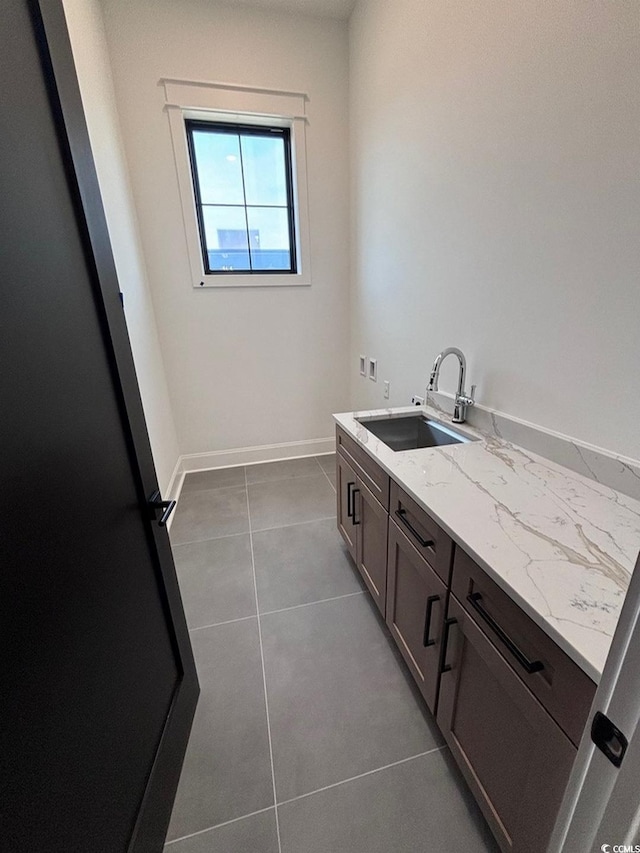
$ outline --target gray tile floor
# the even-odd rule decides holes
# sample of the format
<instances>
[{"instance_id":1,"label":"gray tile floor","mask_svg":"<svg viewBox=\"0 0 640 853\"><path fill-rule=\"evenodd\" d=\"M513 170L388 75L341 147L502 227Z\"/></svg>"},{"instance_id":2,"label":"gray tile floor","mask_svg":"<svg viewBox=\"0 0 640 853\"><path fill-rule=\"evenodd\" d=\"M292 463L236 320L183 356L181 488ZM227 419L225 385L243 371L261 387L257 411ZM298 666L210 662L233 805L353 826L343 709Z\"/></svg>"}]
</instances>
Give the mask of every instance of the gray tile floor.
<instances>
[{"instance_id":1,"label":"gray tile floor","mask_svg":"<svg viewBox=\"0 0 640 853\"><path fill-rule=\"evenodd\" d=\"M335 528L334 455L197 473L187 476L170 535L201 686L201 693L165 848L170 853L440 853L451 850L496 851L490 835L406 669L350 561Z\"/></svg>"}]
</instances>

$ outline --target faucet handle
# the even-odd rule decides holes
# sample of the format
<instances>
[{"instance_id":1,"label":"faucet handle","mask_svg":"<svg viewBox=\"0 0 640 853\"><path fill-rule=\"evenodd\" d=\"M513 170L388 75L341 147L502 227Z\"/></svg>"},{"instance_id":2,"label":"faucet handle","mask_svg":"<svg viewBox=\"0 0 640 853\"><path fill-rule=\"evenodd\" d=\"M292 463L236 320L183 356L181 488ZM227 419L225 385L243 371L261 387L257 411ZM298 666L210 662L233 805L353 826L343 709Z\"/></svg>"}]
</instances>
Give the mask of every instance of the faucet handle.
<instances>
[{"instance_id":1,"label":"faucet handle","mask_svg":"<svg viewBox=\"0 0 640 853\"><path fill-rule=\"evenodd\" d=\"M474 405L475 401L475 394L476 386L475 384L471 386L471 390L469 395L463 394L457 394L455 400L456 404L461 405L465 407L469 407Z\"/></svg>"}]
</instances>

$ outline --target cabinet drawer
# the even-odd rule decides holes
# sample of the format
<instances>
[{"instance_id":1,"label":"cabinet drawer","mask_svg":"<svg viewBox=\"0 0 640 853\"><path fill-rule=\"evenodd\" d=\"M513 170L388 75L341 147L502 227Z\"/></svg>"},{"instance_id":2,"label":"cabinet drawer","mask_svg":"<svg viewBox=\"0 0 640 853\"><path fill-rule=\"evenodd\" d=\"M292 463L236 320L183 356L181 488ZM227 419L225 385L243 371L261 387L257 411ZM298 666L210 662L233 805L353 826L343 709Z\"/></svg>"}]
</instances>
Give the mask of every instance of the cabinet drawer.
<instances>
[{"instance_id":1,"label":"cabinet drawer","mask_svg":"<svg viewBox=\"0 0 640 853\"><path fill-rule=\"evenodd\" d=\"M369 490L386 510L389 506L389 476L363 449L338 426L336 432L336 441L337 449L354 469Z\"/></svg>"},{"instance_id":2,"label":"cabinet drawer","mask_svg":"<svg viewBox=\"0 0 640 853\"><path fill-rule=\"evenodd\" d=\"M514 671L541 703L573 743L577 745L582 735L596 687L592 681L520 607L460 548L456 547L453 570L452 591L469 615L499 651Z\"/></svg>"},{"instance_id":3,"label":"cabinet drawer","mask_svg":"<svg viewBox=\"0 0 640 853\"><path fill-rule=\"evenodd\" d=\"M404 532L421 555L432 567L447 585L449 583L453 545L452 540L427 513L393 481L391 481L390 500L390 516Z\"/></svg>"}]
</instances>

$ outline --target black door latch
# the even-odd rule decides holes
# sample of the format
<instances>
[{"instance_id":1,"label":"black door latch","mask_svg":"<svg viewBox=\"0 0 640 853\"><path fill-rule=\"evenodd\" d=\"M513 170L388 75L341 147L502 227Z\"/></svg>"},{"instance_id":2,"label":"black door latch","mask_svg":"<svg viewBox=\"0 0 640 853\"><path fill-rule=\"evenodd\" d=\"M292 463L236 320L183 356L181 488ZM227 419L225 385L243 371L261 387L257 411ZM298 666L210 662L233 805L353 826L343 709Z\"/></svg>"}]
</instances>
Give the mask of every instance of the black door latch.
<instances>
[{"instance_id":1,"label":"black door latch","mask_svg":"<svg viewBox=\"0 0 640 853\"><path fill-rule=\"evenodd\" d=\"M616 767L620 767L628 746L628 740L621 731L613 724L609 718L600 712L596 712L592 722L591 731L591 738L593 742L614 765Z\"/></svg>"}]
</instances>

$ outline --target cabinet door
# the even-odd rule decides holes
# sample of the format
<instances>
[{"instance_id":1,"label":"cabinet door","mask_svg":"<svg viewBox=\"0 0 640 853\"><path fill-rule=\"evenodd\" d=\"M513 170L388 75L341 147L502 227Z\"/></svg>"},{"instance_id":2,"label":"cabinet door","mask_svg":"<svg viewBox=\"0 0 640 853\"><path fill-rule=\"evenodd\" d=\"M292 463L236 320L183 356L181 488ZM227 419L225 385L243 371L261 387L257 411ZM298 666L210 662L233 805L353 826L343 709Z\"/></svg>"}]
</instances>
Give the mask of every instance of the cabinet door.
<instances>
[{"instance_id":1,"label":"cabinet door","mask_svg":"<svg viewBox=\"0 0 640 853\"><path fill-rule=\"evenodd\" d=\"M358 569L383 617L385 617L387 578L387 539L388 515L386 510L369 491L358 477L355 493L355 517L357 552L356 561Z\"/></svg>"},{"instance_id":2,"label":"cabinet door","mask_svg":"<svg viewBox=\"0 0 640 853\"><path fill-rule=\"evenodd\" d=\"M357 478L353 469L340 454L336 453L336 470L337 480L336 484L337 502L337 525L340 532L354 561L356 560L356 529L353 522L354 492L356 488Z\"/></svg>"},{"instance_id":3,"label":"cabinet door","mask_svg":"<svg viewBox=\"0 0 640 853\"><path fill-rule=\"evenodd\" d=\"M431 711L435 711L439 676L439 663L447 588L395 523L391 520L389 526L389 535L386 622Z\"/></svg>"},{"instance_id":4,"label":"cabinet door","mask_svg":"<svg viewBox=\"0 0 640 853\"><path fill-rule=\"evenodd\" d=\"M449 602L443 662L437 720L454 756L493 830L502 850L517 853L534 853L545 850L576 753L576 749L536 698L520 680L486 636L470 618L452 595Z\"/></svg>"}]
</instances>

